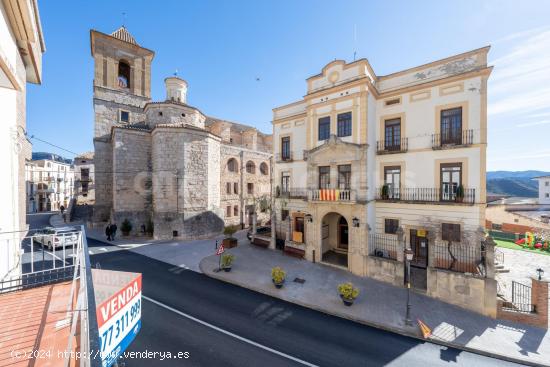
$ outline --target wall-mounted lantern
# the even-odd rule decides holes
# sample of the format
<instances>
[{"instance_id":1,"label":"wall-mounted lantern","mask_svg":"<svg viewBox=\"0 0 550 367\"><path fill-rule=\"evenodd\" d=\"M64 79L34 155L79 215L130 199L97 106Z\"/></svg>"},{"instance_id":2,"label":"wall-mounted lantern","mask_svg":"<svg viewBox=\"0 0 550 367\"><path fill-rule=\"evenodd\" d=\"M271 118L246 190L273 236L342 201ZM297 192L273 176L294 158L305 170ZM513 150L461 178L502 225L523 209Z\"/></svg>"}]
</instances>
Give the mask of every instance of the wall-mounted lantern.
<instances>
[{"instance_id":1,"label":"wall-mounted lantern","mask_svg":"<svg viewBox=\"0 0 550 367\"><path fill-rule=\"evenodd\" d=\"M312 215L311 214L307 214L306 213L305 218L308 223L312 223L313 221Z\"/></svg>"},{"instance_id":2,"label":"wall-mounted lantern","mask_svg":"<svg viewBox=\"0 0 550 367\"><path fill-rule=\"evenodd\" d=\"M353 217L352 220L353 227L359 227L360 223L358 218L357 217Z\"/></svg>"}]
</instances>

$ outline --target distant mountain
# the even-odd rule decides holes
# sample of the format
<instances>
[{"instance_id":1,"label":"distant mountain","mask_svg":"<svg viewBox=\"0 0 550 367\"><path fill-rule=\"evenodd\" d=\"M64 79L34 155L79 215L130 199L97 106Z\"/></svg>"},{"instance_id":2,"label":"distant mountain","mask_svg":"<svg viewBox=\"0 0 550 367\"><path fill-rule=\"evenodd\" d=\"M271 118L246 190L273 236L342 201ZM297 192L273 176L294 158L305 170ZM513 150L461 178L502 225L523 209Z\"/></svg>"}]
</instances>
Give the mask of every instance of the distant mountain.
<instances>
[{"instance_id":1,"label":"distant mountain","mask_svg":"<svg viewBox=\"0 0 550 367\"><path fill-rule=\"evenodd\" d=\"M491 171L487 172L487 180L495 179L512 178L531 178L546 175L550 175L550 172L539 171L533 170L529 170L525 171Z\"/></svg>"},{"instance_id":2,"label":"distant mountain","mask_svg":"<svg viewBox=\"0 0 550 367\"><path fill-rule=\"evenodd\" d=\"M546 175L550 175L550 172L530 170L526 171L497 171L487 172L487 193L502 194L511 196L532 197L538 197L538 182L531 179L534 177Z\"/></svg>"}]
</instances>

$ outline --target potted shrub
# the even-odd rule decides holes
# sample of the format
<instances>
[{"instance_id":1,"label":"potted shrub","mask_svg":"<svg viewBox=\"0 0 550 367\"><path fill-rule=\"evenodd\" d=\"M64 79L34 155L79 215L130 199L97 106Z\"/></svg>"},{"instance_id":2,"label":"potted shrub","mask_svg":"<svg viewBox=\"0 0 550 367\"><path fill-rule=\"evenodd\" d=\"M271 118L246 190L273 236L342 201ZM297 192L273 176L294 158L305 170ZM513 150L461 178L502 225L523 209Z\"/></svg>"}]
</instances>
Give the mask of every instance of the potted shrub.
<instances>
[{"instance_id":1,"label":"potted shrub","mask_svg":"<svg viewBox=\"0 0 550 367\"><path fill-rule=\"evenodd\" d=\"M456 190L455 202L462 203L464 199L464 187L461 185L459 185Z\"/></svg>"},{"instance_id":2,"label":"potted shrub","mask_svg":"<svg viewBox=\"0 0 550 367\"><path fill-rule=\"evenodd\" d=\"M381 196L383 200L385 200L389 199L389 185L385 184L382 187L381 192Z\"/></svg>"},{"instance_id":3,"label":"potted shrub","mask_svg":"<svg viewBox=\"0 0 550 367\"><path fill-rule=\"evenodd\" d=\"M231 271L232 267L232 264L235 258L235 256L231 254L223 254L221 260L221 267L223 270L227 272Z\"/></svg>"},{"instance_id":4,"label":"potted shrub","mask_svg":"<svg viewBox=\"0 0 550 367\"><path fill-rule=\"evenodd\" d=\"M130 233L132 229L132 225L130 221L127 218L122 222L121 227L121 231L124 236L128 236Z\"/></svg>"},{"instance_id":5,"label":"potted shrub","mask_svg":"<svg viewBox=\"0 0 550 367\"><path fill-rule=\"evenodd\" d=\"M354 285L350 282L346 282L348 283L343 283L338 286L338 291L343 302L346 306L350 306L352 305L359 294L359 290L353 286Z\"/></svg>"},{"instance_id":6,"label":"potted shrub","mask_svg":"<svg viewBox=\"0 0 550 367\"><path fill-rule=\"evenodd\" d=\"M286 274L284 270L282 268L278 267L273 267L271 273L272 277L272 281L276 288L282 288L282 287L284 283Z\"/></svg>"},{"instance_id":7,"label":"potted shrub","mask_svg":"<svg viewBox=\"0 0 550 367\"><path fill-rule=\"evenodd\" d=\"M239 241L235 238L233 236L237 230L238 229L234 226L227 226L224 228L224 232L223 232L226 237L227 238L223 239L223 244L225 248L229 248L236 247Z\"/></svg>"}]
</instances>

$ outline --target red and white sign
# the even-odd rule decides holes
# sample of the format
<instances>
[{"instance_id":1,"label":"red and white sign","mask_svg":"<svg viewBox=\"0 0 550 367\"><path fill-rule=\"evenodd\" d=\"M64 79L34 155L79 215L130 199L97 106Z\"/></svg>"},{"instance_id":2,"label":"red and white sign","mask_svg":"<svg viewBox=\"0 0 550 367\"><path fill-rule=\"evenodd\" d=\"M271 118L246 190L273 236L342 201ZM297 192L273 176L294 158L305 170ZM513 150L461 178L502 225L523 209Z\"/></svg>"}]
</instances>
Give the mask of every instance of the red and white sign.
<instances>
[{"instance_id":1,"label":"red and white sign","mask_svg":"<svg viewBox=\"0 0 550 367\"><path fill-rule=\"evenodd\" d=\"M223 243L218 247L218 248L216 252L216 255L221 255L225 251Z\"/></svg>"},{"instance_id":2,"label":"red and white sign","mask_svg":"<svg viewBox=\"0 0 550 367\"><path fill-rule=\"evenodd\" d=\"M123 352L135 337L141 326L141 300L142 278L140 273L139 276L135 278L116 293L107 299L97 307L96 312L101 346L102 364L105 367L110 366L115 362L117 357Z\"/></svg>"}]
</instances>

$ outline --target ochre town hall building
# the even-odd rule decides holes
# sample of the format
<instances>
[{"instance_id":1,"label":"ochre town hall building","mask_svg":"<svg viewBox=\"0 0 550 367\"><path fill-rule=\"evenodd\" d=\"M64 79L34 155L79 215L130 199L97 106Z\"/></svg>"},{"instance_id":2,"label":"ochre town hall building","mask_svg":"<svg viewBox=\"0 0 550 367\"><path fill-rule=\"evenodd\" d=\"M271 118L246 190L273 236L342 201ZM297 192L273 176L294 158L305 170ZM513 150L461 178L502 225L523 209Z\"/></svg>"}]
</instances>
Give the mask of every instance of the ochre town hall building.
<instances>
[{"instance_id":1,"label":"ochre town hall building","mask_svg":"<svg viewBox=\"0 0 550 367\"><path fill-rule=\"evenodd\" d=\"M358 275L368 276L400 286L404 284L404 249L410 246L414 254L412 262L412 284L432 296L490 315L496 315L496 290L490 246L482 245L486 203L487 81L493 67L486 66L489 46L384 76L377 76L368 61L363 59L348 63L339 59L329 63L318 74L307 79L307 92L301 100L273 109L275 225L277 240L284 243L284 250L314 261L342 267Z\"/></svg>"},{"instance_id":2,"label":"ochre town hall building","mask_svg":"<svg viewBox=\"0 0 550 367\"><path fill-rule=\"evenodd\" d=\"M187 103L187 82L176 76L166 78L166 100L155 102L151 100L151 68L154 52L139 45L126 28L122 27L109 35L91 30L91 51L94 61L93 101L95 117L94 146L95 150L95 194L94 223L113 221L120 225L126 218L130 221L134 232L138 232L151 221L154 226L154 237L158 239L173 238L197 238L219 233L225 225L250 225L255 212L259 223L269 220L269 214L265 207L257 204L270 199L271 136L261 133L252 127L210 117Z\"/></svg>"}]
</instances>

